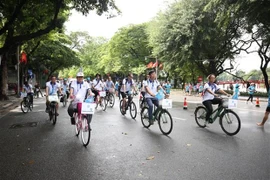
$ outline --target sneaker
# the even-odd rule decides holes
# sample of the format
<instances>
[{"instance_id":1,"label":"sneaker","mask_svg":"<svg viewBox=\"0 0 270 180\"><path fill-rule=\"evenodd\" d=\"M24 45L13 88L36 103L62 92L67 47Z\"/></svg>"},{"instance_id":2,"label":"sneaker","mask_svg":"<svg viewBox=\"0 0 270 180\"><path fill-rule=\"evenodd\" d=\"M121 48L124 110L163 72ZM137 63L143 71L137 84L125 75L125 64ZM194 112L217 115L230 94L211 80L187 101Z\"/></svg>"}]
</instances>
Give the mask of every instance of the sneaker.
<instances>
[{"instance_id":1,"label":"sneaker","mask_svg":"<svg viewBox=\"0 0 270 180\"><path fill-rule=\"evenodd\" d=\"M149 120L149 124L152 125L154 125L154 120Z\"/></svg>"}]
</instances>

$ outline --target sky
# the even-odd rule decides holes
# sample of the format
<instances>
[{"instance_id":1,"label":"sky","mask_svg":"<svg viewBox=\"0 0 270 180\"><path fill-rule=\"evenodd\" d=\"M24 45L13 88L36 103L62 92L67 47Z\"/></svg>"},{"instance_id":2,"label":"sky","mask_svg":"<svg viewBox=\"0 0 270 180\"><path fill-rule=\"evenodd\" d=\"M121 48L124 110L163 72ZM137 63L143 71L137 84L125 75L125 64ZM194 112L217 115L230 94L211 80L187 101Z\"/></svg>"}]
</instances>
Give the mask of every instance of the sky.
<instances>
[{"instance_id":1,"label":"sky","mask_svg":"<svg viewBox=\"0 0 270 180\"><path fill-rule=\"evenodd\" d=\"M122 13L121 15L110 19L107 19L106 15L98 16L95 12L91 12L87 17L75 11L72 11L72 15L70 16L69 21L65 23L66 28L68 32L77 31L87 31L90 36L102 36L107 38L111 38L118 29L124 26L131 24L138 24L149 21L156 16L158 12L165 9L170 2L175 0L115 0L116 4L120 9ZM240 69L247 72L254 69L259 69L260 65L260 58L256 53L247 55L246 53L241 53L237 59L236 57L237 66L238 71Z\"/></svg>"}]
</instances>

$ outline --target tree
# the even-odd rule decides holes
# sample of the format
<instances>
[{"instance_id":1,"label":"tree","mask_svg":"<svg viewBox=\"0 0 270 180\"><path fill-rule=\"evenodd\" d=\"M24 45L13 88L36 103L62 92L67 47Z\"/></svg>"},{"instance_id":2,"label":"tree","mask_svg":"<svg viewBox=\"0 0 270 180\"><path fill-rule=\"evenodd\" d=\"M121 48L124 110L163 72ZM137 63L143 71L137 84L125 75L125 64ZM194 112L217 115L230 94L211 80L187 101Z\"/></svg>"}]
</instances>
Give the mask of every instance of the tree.
<instances>
[{"instance_id":1,"label":"tree","mask_svg":"<svg viewBox=\"0 0 270 180\"><path fill-rule=\"evenodd\" d=\"M0 27L0 41L1 39L0 48L0 54L3 58L2 57L1 72L1 78L0 99L7 98L5 90L7 82L7 62L11 59L10 55L17 51L16 50L17 46L21 45L27 41L41 36L48 33L56 28L61 29L65 20L67 20L69 10L74 9L86 15L90 11L96 9L98 14L102 14L104 12L108 12L112 10L118 10L115 5L113 0L101 0L97 1L87 0L46 0L42 1L38 0L2 0L0 3L0 13L2 17Z\"/></svg>"},{"instance_id":2,"label":"tree","mask_svg":"<svg viewBox=\"0 0 270 180\"><path fill-rule=\"evenodd\" d=\"M161 17L157 20L159 23L158 28L160 32L154 34L155 43L154 44L158 46L154 48L154 52L158 52L158 54L165 62L169 61L179 65L181 68L185 63L190 62L199 69L202 74L207 75L211 73L218 75L227 70L233 69L234 50L233 52L234 45L232 40L237 39L239 35L237 23L237 19L232 19L225 28L220 28L216 20L218 11L224 11L223 7L215 8L217 7L207 8L207 5L211 0L184 0L173 3L164 14L160 15ZM230 61L231 66L226 68L224 66L225 61ZM204 63L205 59L209 63Z\"/></svg>"}]
</instances>

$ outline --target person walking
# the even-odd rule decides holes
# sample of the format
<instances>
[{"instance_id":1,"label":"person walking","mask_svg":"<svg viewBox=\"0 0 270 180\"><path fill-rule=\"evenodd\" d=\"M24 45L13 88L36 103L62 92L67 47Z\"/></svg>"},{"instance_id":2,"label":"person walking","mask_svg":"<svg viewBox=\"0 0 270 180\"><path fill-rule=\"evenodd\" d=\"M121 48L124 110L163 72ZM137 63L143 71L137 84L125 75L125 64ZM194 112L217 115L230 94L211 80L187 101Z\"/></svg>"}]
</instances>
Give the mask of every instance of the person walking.
<instances>
[{"instance_id":1,"label":"person walking","mask_svg":"<svg viewBox=\"0 0 270 180\"><path fill-rule=\"evenodd\" d=\"M269 88L268 95L268 104L263 118L262 122L256 124L259 125L257 126L263 127L266 122L268 119L270 111L270 90Z\"/></svg>"},{"instance_id":2,"label":"person walking","mask_svg":"<svg viewBox=\"0 0 270 180\"><path fill-rule=\"evenodd\" d=\"M254 83L251 83L251 84L248 89L249 98L247 100L246 104L248 104L249 99L253 105L253 95L255 91L255 87Z\"/></svg>"},{"instance_id":3,"label":"person walking","mask_svg":"<svg viewBox=\"0 0 270 180\"><path fill-rule=\"evenodd\" d=\"M234 88L234 93L232 99L238 100L239 96L239 86L238 82L237 82Z\"/></svg>"}]
</instances>

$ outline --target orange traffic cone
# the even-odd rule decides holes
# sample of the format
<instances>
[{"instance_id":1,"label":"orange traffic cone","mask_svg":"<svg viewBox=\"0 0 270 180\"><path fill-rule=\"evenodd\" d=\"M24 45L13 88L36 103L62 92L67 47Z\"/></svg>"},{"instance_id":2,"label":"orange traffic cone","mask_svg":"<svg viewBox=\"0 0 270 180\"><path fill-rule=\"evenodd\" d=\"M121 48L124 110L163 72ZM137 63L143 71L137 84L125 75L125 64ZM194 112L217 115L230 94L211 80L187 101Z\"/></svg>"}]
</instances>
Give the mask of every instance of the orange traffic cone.
<instances>
[{"instance_id":1,"label":"orange traffic cone","mask_svg":"<svg viewBox=\"0 0 270 180\"><path fill-rule=\"evenodd\" d=\"M259 98L257 96L256 103L256 107L260 107L260 105Z\"/></svg>"},{"instance_id":2,"label":"orange traffic cone","mask_svg":"<svg viewBox=\"0 0 270 180\"><path fill-rule=\"evenodd\" d=\"M185 96L184 101L183 109L186 110L188 109L187 100L186 102L186 98Z\"/></svg>"}]
</instances>

